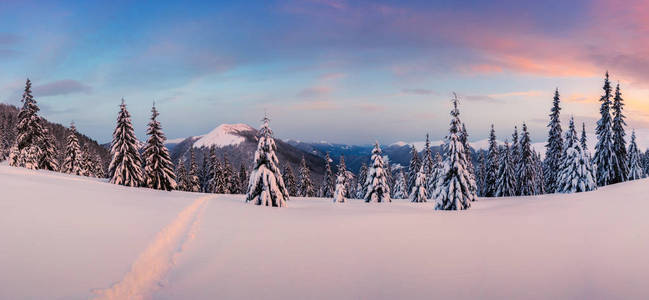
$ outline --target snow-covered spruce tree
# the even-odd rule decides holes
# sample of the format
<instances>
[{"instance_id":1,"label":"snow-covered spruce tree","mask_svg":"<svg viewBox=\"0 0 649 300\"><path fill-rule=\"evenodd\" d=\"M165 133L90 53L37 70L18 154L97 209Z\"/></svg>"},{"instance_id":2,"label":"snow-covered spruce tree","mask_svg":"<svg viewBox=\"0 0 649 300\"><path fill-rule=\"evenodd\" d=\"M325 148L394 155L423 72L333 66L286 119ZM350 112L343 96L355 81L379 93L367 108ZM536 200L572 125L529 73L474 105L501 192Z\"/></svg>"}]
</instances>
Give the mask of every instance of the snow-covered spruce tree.
<instances>
[{"instance_id":1,"label":"snow-covered spruce tree","mask_svg":"<svg viewBox=\"0 0 649 300\"><path fill-rule=\"evenodd\" d=\"M332 160L328 152L327 151L325 158L325 171L321 188L319 194L320 197L329 198L333 197L334 188L335 180L338 180L334 176L331 168L331 164Z\"/></svg>"},{"instance_id":2,"label":"snow-covered spruce tree","mask_svg":"<svg viewBox=\"0 0 649 300\"><path fill-rule=\"evenodd\" d=\"M105 178L104 162L100 156L100 155L96 153L92 155L92 160L93 172L96 176L98 178Z\"/></svg>"},{"instance_id":3,"label":"snow-covered spruce tree","mask_svg":"<svg viewBox=\"0 0 649 300\"><path fill-rule=\"evenodd\" d=\"M314 188L311 179L310 169L308 167L306 163L305 157L303 156L300 164L299 173L299 186L298 184L299 195L302 197L315 197Z\"/></svg>"},{"instance_id":4,"label":"snow-covered spruce tree","mask_svg":"<svg viewBox=\"0 0 649 300\"><path fill-rule=\"evenodd\" d=\"M345 198L346 190L345 185L346 179L344 174L338 174L336 180L336 185L333 197L333 202L336 203L342 203L346 202L346 196Z\"/></svg>"},{"instance_id":5,"label":"snow-covered spruce tree","mask_svg":"<svg viewBox=\"0 0 649 300\"><path fill-rule=\"evenodd\" d=\"M425 146L423 154L422 164L424 168L424 171L428 177L433 171L434 164L433 160L432 151L430 145L429 134L426 134L426 139Z\"/></svg>"},{"instance_id":6,"label":"snow-covered spruce tree","mask_svg":"<svg viewBox=\"0 0 649 300\"><path fill-rule=\"evenodd\" d=\"M175 174L177 182L177 189L181 191L189 191L190 189L189 187L190 183L188 179L188 176L185 164L184 158L182 156L178 159L178 163L176 167L176 171Z\"/></svg>"},{"instance_id":7,"label":"snow-covered spruce tree","mask_svg":"<svg viewBox=\"0 0 649 300\"><path fill-rule=\"evenodd\" d=\"M433 195L438 185L443 178L445 173L443 159L438 151L435 155L433 170L430 176L426 176L426 184L427 194L429 197Z\"/></svg>"},{"instance_id":8,"label":"snow-covered spruce tree","mask_svg":"<svg viewBox=\"0 0 649 300\"><path fill-rule=\"evenodd\" d=\"M341 154L337 168L337 175L343 175L345 188L345 197L348 198L352 197L352 187L353 175L350 175L350 172L348 172L345 161L344 155Z\"/></svg>"},{"instance_id":9,"label":"snow-covered spruce tree","mask_svg":"<svg viewBox=\"0 0 649 300\"><path fill-rule=\"evenodd\" d=\"M201 187L201 192L208 193L209 193L208 189L209 185L210 175L210 169L209 152L205 151L202 151L203 155L203 160L201 165L200 168L199 178Z\"/></svg>"},{"instance_id":10,"label":"snow-covered spruce tree","mask_svg":"<svg viewBox=\"0 0 649 300\"><path fill-rule=\"evenodd\" d=\"M408 193L411 191L415 184L416 178L419 171L421 167L421 163L418 152L417 151L414 145L411 148L411 158L408 170L408 176L407 189Z\"/></svg>"},{"instance_id":11,"label":"snow-covered spruce tree","mask_svg":"<svg viewBox=\"0 0 649 300\"><path fill-rule=\"evenodd\" d=\"M7 132L8 130L5 125L4 115L0 113L0 162L5 160L8 154L8 145Z\"/></svg>"},{"instance_id":12,"label":"snow-covered spruce tree","mask_svg":"<svg viewBox=\"0 0 649 300\"><path fill-rule=\"evenodd\" d=\"M164 144L166 138L163 132L160 124L157 118L159 114L154 104L151 111L152 115L148 125L147 134L149 136L143 152L145 163L146 186L153 189L170 191L177 189L177 184L175 174L173 169L174 167L169 154L168 150Z\"/></svg>"},{"instance_id":13,"label":"snow-covered spruce tree","mask_svg":"<svg viewBox=\"0 0 649 300\"><path fill-rule=\"evenodd\" d=\"M71 123L66 141L66 147L65 149L64 160L61 171L65 173L77 175L81 175L84 171L83 160L82 161L81 151L76 133L76 128L74 123Z\"/></svg>"},{"instance_id":14,"label":"snow-covered spruce tree","mask_svg":"<svg viewBox=\"0 0 649 300\"><path fill-rule=\"evenodd\" d=\"M241 163L239 172L238 177L238 181L240 186L239 189L241 194L247 194L248 190L247 191L248 174L247 170L244 164L242 163Z\"/></svg>"},{"instance_id":15,"label":"snow-covered spruce tree","mask_svg":"<svg viewBox=\"0 0 649 300\"><path fill-rule=\"evenodd\" d=\"M436 210L461 210L468 209L476 197L476 192L472 188L475 184L471 175L467 168L468 164L465 149L460 139L461 129L460 113L458 107L458 97L454 95L449 132L444 145L445 156L444 161L444 172L443 177L439 180L432 197L437 201Z\"/></svg>"},{"instance_id":16,"label":"snow-covered spruce tree","mask_svg":"<svg viewBox=\"0 0 649 300\"><path fill-rule=\"evenodd\" d=\"M640 179L645 177L643 166L643 159L642 155L637 146L636 139L635 130L632 130L631 140L628 151L628 158L629 166L628 168L629 172L628 176L628 180L635 180Z\"/></svg>"},{"instance_id":17,"label":"snow-covered spruce tree","mask_svg":"<svg viewBox=\"0 0 649 300\"><path fill-rule=\"evenodd\" d=\"M499 149L496 138L494 126L492 123L489 138L489 145L487 155L486 165L485 184L485 197L491 197L495 196L496 185L498 168L499 168Z\"/></svg>"},{"instance_id":18,"label":"snow-covered spruce tree","mask_svg":"<svg viewBox=\"0 0 649 300\"><path fill-rule=\"evenodd\" d=\"M580 140L580 146L581 146L583 151L588 151L587 144L587 137L585 127L585 123L582 122L582 128Z\"/></svg>"},{"instance_id":19,"label":"snow-covered spruce tree","mask_svg":"<svg viewBox=\"0 0 649 300\"><path fill-rule=\"evenodd\" d=\"M83 176L92 177L96 177L93 171L92 161L91 154L89 148L85 143L81 148L81 168L82 170L81 175Z\"/></svg>"},{"instance_id":20,"label":"snow-covered spruce tree","mask_svg":"<svg viewBox=\"0 0 649 300\"><path fill-rule=\"evenodd\" d=\"M598 186L603 186L614 183L615 176L614 166L618 164L613 145L612 128L612 122L610 113L611 101L611 89L608 72L606 72L604 84L604 94L600 99L601 105L600 110L601 118L598 120L596 128L597 142L595 148L594 161L593 161L596 166L597 176L596 176Z\"/></svg>"},{"instance_id":21,"label":"snow-covered spruce tree","mask_svg":"<svg viewBox=\"0 0 649 300\"><path fill-rule=\"evenodd\" d=\"M59 168L57 157L58 153L54 137L45 126L43 129L43 138L41 142L42 155L40 159L39 168L44 170L57 171Z\"/></svg>"},{"instance_id":22,"label":"snow-covered spruce tree","mask_svg":"<svg viewBox=\"0 0 649 300\"><path fill-rule=\"evenodd\" d=\"M560 122L560 96L559 96L558 87L555 91L550 116L549 114L550 120L547 126L549 128L547 144L546 145L546 153L544 163L544 181L546 190L550 193L554 193L556 189L556 181L559 169L559 165L561 164L561 157L563 154L563 145L562 130Z\"/></svg>"},{"instance_id":23,"label":"snow-covered spruce tree","mask_svg":"<svg viewBox=\"0 0 649 300\"><path fill-rule=\"evenodd\" d=\"M366 183L365 185L367 190L365 196L364 195L365 202L391 202L390 193L390 188L388 184L388 179L382 155L382 152L378 143L376 142L371 154L371 163L368 169Z\"/></svg>"},{"instance_id":24,"label":"snow-covered spruce tree","mask_svg":"<svg viewBox=\"0 0 649 300\"><path fill-rule=\"evenodd\" d=\"M384 157L383 155L384 167L386 175L386 181L391 192L394 186L394 177L392 171L392 165L388 156L386 154Z\"/></svg>"},{"instance_id":25,"label":"snow-covered spruce tree","mask_svg":"<svg viewBox=\"0 0 649 300\"><path fill-rule=\"evenodd\" d=\"M27 79L23 95L21 101L23 105L18 115L18 119L16 127L16 137L15 142L9 154L9 165L17 167L24 167L30 169L38 169L42 155L41 144L44 137L44 129L41 123L41 118L37 115L39 108L35 100L32 95L31 88L31 81Z\"/></svg>"},{"instance_id":26,"label":"snow-covered spruce tree","mask_svg":"<svg viewBox=\"0 0 649 300\"><path fill-rule=\"evenodd\" d=\"M578 138L574 123L574 118L571 117L568 130L565 135L564 152L559 169L557 181L557 192L564 193L584 192L593 190L597 188L593 167L587 154L582 150L580 142Z\"/></svg>"},{"instance_id":27,"label":"snow-covered spruce tree","mask_svg":"<svg viewBox=\"0 0 649 300\"><path fill-rule=\"evenodd\" d=\"M531 148L531 143L526 124L523 122L522 134L519 142L520 144L519 163L516 170L517 178L517 195L527 196L528 195L534 195L538 194L538 185L540 184L539 179L537 176L537 168L535 161L534 153Z\"/></svg>"},{"instance_id":28,"label":"snow-covered spruce tree","mask_svg":"<svg viewBox=\"0 0 649 300\"><path fill-rule=\"evenodd\" d=\"M276 149L276 145L272 135L272 131L269 126L269 118L265 116L261 127L259 131L259 138L258 147L255 153L252 171L250 177L248 192L246 199L247 202L252 202L257 205L280 207L286 206L286 202L289 198L288 192L284 184L281 173L278 167L278 160L275 153Z\"/></svg>"},{"instance_id":29,"label":"snow-covered spruce tree","mask_svg":"<svg viewBox=\"0 0 649 300\"><path fill-rule=\"evenodd\" d=\"M406 187L405 176L403 172L404 171L400 171L397 176L395 182L392 198L397 199L404 199L408 197L407 186Z\"/></svg>"},{"instance_id":30,"label":"snow-covered spruce tree","mask_svg":"<svg viewBox=\"0 0 649 300\"><path fill-rule=\"evenodd\" d=\"M649 176L649 149L647 150L646 150L643 156L644 156L643 160L644 170L645 177L648 176Z\"/></svg>"},{"instance_id":31,"label":"snow-covered spruce tree","mask_svg":"<svg viewBox=\"0 0 649 300\"><path fill-rule=\"evenodd\" d=\"M543 175L544 177L543 161L540 154L534 149L533 148L533 153L537 182L537 194L546 194L544 179Z\"/></svg>"},{"instance_id":32,"label":"snow-covered spruce tree","mask_svg":"<svg viewBox=\"0 0 649 300\"><path fill-rule=\"evenodd\" d=\"M227 158L227 157L224 153L223 158L223 193L226 194L231 194L235 193L236 184L234 180L235 178L234 174L235 176L234 170L232 166Z\"/></svg>"},{"instance_id":33,"label":"snow-covered spruce tree","mask_svg":"<svg viewBox=\"0 0 649 300\"><path fill-rule=\"evenodd\" d=\"M475 173L474 175L475 170L474 165L472 159L471 147L468 141L469 135L466 129L465 123L462 123L462 129L460 137L466 152L467 162L469 167L469 171L475 178Z\"/></svg>"},{"instance_id":34,"label":"snow-covered spruce tree","mask_svg":"<svg viewBox=\"0 0 649 300\"><path fill-rule=\"evenodd\" d=\"M484 151L479 151L479 152L477 164L475 167L476 180L476 184L478 188L477 192L477 196L480 197L484 197L485 193L485 186L486 164L484 152Z\"/></svg>"},{"instance_id":35,"label":"snow-covered spruce tree","mask_svg":"<svg viewBox=\"0 0 649 300\"><path fill-rule=\"evenodd\" d=\"M360 168L357 182L358 180L356 191L357 191L356 198L360 199L364 199L367 189L366 182L368 169L366 164L362 163Z\"/></svg>"},{"instance_id":36,"label":"snow-covered spruce tree","mask_svg":"<svg viewBox=\"0 0 649 300\"><path fill-rule=\"evenodd\" d=\"M428 197L427 184L427 178L422 166L417 174L417 178L416 179L415 184L409 196L411 202L427 202Z\"/></svg>"},{"instance_id":37,"label":"snow-covered spruce tree","mask_svg":"<svg viewBox=\"0 0 649 300\"><path fill-rule=\"evenodd\" d=\"M297 196L298 194L297 184L295 176L293 170L290 165L291 164L286 164L283 171L283 179L286 187L289 194L289 196Z\"/></svg>"},{"instance_id":38,"label":"snow-covered spruce tree","mask_svg":"<svg viewBox=\"0 0 649 300\"><path fill-rule=\"evenodd\" d=\"M625 137L625 131L624 126L626 126L625 117L622 111L624 106L619 84L618 82L616 88L612 106L612 128L613 148L613 152L617 158L615 164L613 165L614 174L611 183L616 183L626 181L629 175L627 152Z\"/></svg>"},{"instance_id":39,"label":"snow-covered spruce tree","mask_svg":"<svg viewBox=\"0 0 649 300\"><path fill-rule=\"evenodd\" d=\"M217 158L216 154L215 145L211 145L209 153L209 167L210 165L209 174L209 178L207 190L208 193L222 193L223 189L223 183L222 174L223 174L221 165ZM246 186L248 184L246 181Z\"/></svg>"},{"instance_id":40,"label":"snow-covered spruce tree","mask_svg":"<svg viewBox=\"0 0 649 300\"><path fill-rule=\"evenodd\" d=\"M478 190L476 182L474 165L472 159L471 147L468 141L468 136L469 136L464 123L462 123L460 138L466 153L465 154L467 161L467 169L470 174L472 179L470 188L472 189L474 194L477 194L477 190ZM474 197L472 201L476 201L477 197Z\"/></svg>"},{"instance_id":41,"label":"snow-covered spruce tree","mask_svg":"<svg viewBox=\"0 0 649 300\"><path fill-rule=\"evenodd\" d=\"M505 141L504 147L502 153L501 151L500 166L498 172L498 178L496 184L496 188L495 197L507 197L516 195L516 181L514 167L512 163L511 154L511 150L507 141Z\"/></svg>"},{"instance_id":42,"label":"snow-covered spruce tree","mask_svg":"<svg viewBox=\"0 0 649 300\"><path fill-rule=\"evenodd\" d=\"M118 115L116 127L113 134L113 138L111 150L112 159L109 168L110 183L134 187L142 186L144 183L144 177L141 159L138 150L137 140L135 136L129 113L127 108L123 98Z\"/></svg>"},{"instance_id":43,"label":"snow-covered spruce tree","mask_svg":"<svg viewBox=\"0 0 649 300\"><path fill-rule=\"evenodd\" d=\"M190 166L187 177L188 179L188 185L187 187L189 192L199 192L200 190L200 181L198 175L198 167L196 161L194 149L194 147L190 147Z\"/></svg>"},{"instance_id":44,"label":"snow-covered spruce tree","mask_svg":"<svg viewBox=\"0 0 649 300\"><path fill-rule=\"evenodd\" d=\"M516 167L519 165L520 153L520 143L519 145L520 138L518 132L517 126L514 127L514 131L512 134L512 143L510 149L511 151L510 156L512 160L512 165L516 171Z\"/></svg>"}]
</instances>

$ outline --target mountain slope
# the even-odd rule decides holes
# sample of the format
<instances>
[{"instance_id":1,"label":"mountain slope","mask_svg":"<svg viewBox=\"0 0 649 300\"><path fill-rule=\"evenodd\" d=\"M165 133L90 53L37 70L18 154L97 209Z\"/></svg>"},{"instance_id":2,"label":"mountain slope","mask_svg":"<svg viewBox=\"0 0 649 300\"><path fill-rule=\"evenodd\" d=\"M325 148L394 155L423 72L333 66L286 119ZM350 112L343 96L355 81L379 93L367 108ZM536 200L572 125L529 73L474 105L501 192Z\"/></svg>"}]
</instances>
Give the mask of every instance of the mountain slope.
<instances>
[{"instance_id":1,"label":"mountain slope","mask_svg":"<svg viewBox=\"0 0 649 300\"><path fill-rule=\"evenodd\" d=\"M224 154L237 171L241 163L249 168L257 147L257 130L249 125L241 124L223 124L218 126L209 133L204 135L186 138L181 142L170 147L171 151L172 160L177 161L180 156L188 158L190 147L194 147L196 151L197 162L200 166L204 155L209 153L209 147L214 144L217 156L221 160ZM282 170L284 165L289 163L295 172L303 155L312 173L312 178L315 184L319 184L324 174L324 159L316 155L297 148L276 138L277 154Z\"/></svg>"},{"instance_id":2,"label":"mountain slope","mask_svg":"<svg viewBox=\"0 0 649 300\"><path fill-rule=\"evenodd\" d=\"M15 130L19 108L11 105L0 103L0 130L6 130L3 128L11 128L6 133L10 139L9 144L11 146L15 140ZM57 158L60 164L62 163L64 158L63 156L66 144L66 140L68 133L65 126L57 123L50 122L43 118L45 121L45 125L49 131L54 136L58 154ZM87 145L91 152L98 154L101 157L106 168L110 161L109 152L106 147L97 143L95 140L79 132L77 134L81 146L82 145ZM77 130L83 131L82 127ZM0 147L2 146L0 142Z\"/></svg>"}]
</instances>

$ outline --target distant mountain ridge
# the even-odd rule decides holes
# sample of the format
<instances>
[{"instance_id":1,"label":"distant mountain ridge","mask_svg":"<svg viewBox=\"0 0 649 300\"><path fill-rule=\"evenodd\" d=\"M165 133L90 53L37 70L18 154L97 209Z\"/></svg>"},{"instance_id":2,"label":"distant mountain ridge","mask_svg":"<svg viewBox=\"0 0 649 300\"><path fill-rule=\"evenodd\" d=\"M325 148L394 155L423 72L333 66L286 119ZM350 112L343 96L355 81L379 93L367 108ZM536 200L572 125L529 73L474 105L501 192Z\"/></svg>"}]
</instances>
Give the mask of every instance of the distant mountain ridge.
<instances>
[{"instance_id":1,"label":"distant mountain ridge","mask_svg":"<svg viewBox=\"0 0 649 300\"><path fill-rule=\"evenodd\" d=\"M196 136L187 137L180 142L176 139L172 141L177 143L167 143L167 147L170 149L172 161L176 162L181 156L188 160L189 156L189 149L193 147L195 150L197 164L201 165L203 160L203 156L208 154L211 146L215 146L215 152L220 160L225 156L237 171L242 163L249 169L255 152L257 148L257 130L251 126L246 124L221 124L207 134ZM298 165L304 155L306 162L312 173L312 178L315 183L320 183L324 173L324 159L317 155L295 147L285 142L280 139L276 139L277 153L276 151L282 171L286 164L289 164L297 175Z\"/></svg>"}]
</instances>

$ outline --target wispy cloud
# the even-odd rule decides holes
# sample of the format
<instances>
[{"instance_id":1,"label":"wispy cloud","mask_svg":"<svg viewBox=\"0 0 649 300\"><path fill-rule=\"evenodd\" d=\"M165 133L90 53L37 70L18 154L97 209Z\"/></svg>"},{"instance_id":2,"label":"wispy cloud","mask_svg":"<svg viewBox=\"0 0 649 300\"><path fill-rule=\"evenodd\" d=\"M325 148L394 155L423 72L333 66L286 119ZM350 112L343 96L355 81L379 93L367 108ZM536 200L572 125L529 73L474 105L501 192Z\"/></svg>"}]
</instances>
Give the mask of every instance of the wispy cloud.
<instances>
[{"instance_id":1,"label":"wispy cloud","mask_svg":"<svg viewBox=\"0 0 649 300\"><path fill-rule=\"evenodd\" d=\"M400 91L405 94L418 95L432 95L436 93L433 90L420 88L405 88Z\"/></svg>"},{"instance_id":2,"label":"wispy cloud","mask_svg":"<svg viewBox=\"0 0 649 300\"><path fill-rule=\"evenodd\" d=\"M66 79L52 82L41 85L35 85L33 88L34 95L42 97L50 96L65 95L79 93L85 93L87 94L92 92L92 87L89 86L77 80Z\"/></svg>"},{"instance_id":3,"label":"wispy cloud","mask_svg":"<svg viewBox=\"0 0 649 300\"><path fill-rule=\"evenodd\" d=\"M521 97L531 97L540 96L546 93L539 91L535 90L531 90L529 91L519 91L515 92L497 93L488 95L489 97L496 98Z\"/></svg>"},{"instance_id":4,"label":"wispy cloud","mask_svg":"<svg viewBox=\"0 0 649 300\"><path fill-rule=\"evenodd\" d=\"M336 103L332 101L328 100L319 100L315 101L297 102L288 106L291 110L314 111L322 111L335 110L340 109L340 106Z\"/></svg>"},{"instance_id":5,"label":"wispy cloud","mask_svg":"<svg viewBox=\"0 0 649 300\"><path fill-rule=\"evenodd\" d=\"M367 112L380 112L385 110L386 108L384 105L376 103L366 102L363 102L359 103L353 104L353 107L360 110Z\"/></svg>"},{"instance_id":6,"label":"wispy cloud","mask_svg":"<svg viewBox=\"0 0 649 300\"><path fill-rule=\"evenodd\" d=\"M299 92L298 92L297 96L299 97L306 98L314 98L330 94L332 92L332 88L328 86L314 86L312 87L304 88L304 89Z\"/></svg>"}]
</instances>

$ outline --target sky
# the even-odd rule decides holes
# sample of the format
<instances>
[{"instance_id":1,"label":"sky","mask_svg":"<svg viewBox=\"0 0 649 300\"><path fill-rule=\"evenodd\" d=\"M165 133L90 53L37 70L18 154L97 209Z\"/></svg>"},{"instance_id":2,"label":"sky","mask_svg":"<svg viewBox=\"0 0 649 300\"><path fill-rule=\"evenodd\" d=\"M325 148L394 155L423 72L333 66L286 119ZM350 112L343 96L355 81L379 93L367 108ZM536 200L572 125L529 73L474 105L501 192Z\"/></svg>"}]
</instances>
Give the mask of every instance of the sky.
<instances>
[{"instance_id":1,"label":"sky","mask_svg":"<svg viewBox=\"0 0 649 300\"><path fill-rule=\"evenodd\" d=\"M421 141L428 132L434 140L442 138L448 130L451 93L459 95L461 115L472 140L485 139L493 122L499 137L510 135L515 125L528 124L534 141L544 141L553 92L558 87L562 101L564 127L570 115L592 131L598 116L604 73L609 70L613 82L622 88L629 128L649 132L649 4L642 0L546 1L500 1L478 0L454 1L349 1L345 0L223 1L60 1L0 0L0 102L18 105L26 77L30 77L43 117L63 124L76 123L78 130L102 142L110 141L121 97L126 100L138 137L143 140L153 101L161 114L159 118L169 139L204 134L222 123L246 123L257 127L266 110L277 138L360 144L375 142Z\"/></svg>"}]
</instances>

